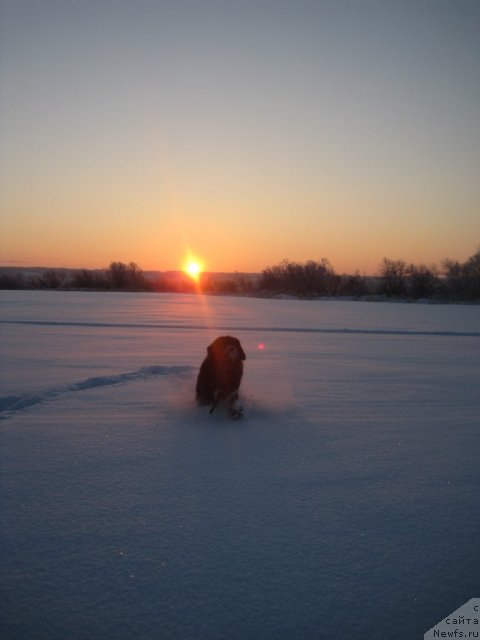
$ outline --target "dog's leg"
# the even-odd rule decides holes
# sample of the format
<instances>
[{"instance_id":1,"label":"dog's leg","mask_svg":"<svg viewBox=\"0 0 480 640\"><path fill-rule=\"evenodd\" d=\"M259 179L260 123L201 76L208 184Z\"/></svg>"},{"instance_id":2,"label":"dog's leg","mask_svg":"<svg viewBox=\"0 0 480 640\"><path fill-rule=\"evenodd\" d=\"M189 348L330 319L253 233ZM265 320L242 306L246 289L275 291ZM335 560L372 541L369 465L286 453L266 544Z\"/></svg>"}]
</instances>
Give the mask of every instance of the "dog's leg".
<instances>
[{"instance_id":1,"label":"dog's leg","mask_svg":"<svg viewBox=\"0 0 480 640\"><path fill-rule=\"evenodd\" d=\"M226 403L226 407L228 415L235 419L240 419L243 415L243 407L240 402L239 399L238 391L234 391L229 397Z\"/></svg>"},{"instance_id":2,"label":"dog's leg","mask_svg":"<svg viewBox=\"0 0 480 640\"><path fill-rule=\"evenodd\" d=\"M216 407L220 399L221 395L221 394L220 390L215 390L214 395L214 402L209 412L211 414L212 414Z\"/></svg>"}]
</instances>

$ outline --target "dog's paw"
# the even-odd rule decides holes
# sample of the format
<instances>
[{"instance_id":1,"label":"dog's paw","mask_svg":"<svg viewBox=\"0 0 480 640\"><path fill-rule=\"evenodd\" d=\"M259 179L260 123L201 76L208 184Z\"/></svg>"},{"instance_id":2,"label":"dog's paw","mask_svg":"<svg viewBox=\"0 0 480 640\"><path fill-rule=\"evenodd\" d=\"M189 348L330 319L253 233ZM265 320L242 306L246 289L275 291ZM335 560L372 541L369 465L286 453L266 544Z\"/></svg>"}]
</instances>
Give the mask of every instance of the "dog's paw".
<instances>
[{"instance_id":1,"label":"dog's paw","mask_svg":"<svg viewBox=\"0 0 480 640\"><path fill-rule=\"evenodd\" d=\"M227 412L229 416L233 419L238 419L242 418L244 414L244 410L242 405L240 403L236 402L235 403L229 406Z\"/></svg>"}]
</instances>

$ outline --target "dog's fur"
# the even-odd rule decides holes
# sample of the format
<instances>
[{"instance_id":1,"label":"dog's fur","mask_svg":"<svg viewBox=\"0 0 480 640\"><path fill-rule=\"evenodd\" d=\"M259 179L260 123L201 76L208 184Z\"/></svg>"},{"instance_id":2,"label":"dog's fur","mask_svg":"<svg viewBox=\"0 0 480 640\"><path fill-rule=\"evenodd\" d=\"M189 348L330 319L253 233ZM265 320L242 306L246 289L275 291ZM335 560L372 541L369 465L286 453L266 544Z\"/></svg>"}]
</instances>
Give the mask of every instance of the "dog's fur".
<instances>
[{"instance_id":1,"label":"dog's fur","mask_svg":"<svg viewBox=\"0 0 480 640\"><path fill-rule=\"evenodd\" d=\"M219 401L223 404L231 417L241 417L243 410L238 400L238 393L243 373L243 361L247 358L238 338L230 336L220 336L207 349L207 356L201 365L196 384L196 397L199 405L212 405L212 412Z\"/></svg>"}]
</instances>

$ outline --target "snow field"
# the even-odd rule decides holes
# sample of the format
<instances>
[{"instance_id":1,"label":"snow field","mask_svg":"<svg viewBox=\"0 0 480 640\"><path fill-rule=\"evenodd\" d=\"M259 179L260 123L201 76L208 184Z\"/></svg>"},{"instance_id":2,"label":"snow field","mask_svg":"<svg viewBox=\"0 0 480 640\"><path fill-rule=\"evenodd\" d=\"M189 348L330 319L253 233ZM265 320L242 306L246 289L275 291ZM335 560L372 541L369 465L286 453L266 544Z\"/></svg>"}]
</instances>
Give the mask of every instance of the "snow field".
<instances>
[{"instance_id":1,"label":"snow field","mask_svg":"<svg viewBox=\"0 0 480 640\"><path fill-rule=\"evenodd\" d=\"M0 426L2 477L1 574L2 606L1 636L10 640L40 638L243 640L333 638L414 639L478 592L479 380L480 313L478 307L285 301L162 295L2 292ZM248 416L239 423L195 407L193 393L196 374L210 339L228 331L240 338L247 354L243 391Z\"/></svg>"}]
</instances>

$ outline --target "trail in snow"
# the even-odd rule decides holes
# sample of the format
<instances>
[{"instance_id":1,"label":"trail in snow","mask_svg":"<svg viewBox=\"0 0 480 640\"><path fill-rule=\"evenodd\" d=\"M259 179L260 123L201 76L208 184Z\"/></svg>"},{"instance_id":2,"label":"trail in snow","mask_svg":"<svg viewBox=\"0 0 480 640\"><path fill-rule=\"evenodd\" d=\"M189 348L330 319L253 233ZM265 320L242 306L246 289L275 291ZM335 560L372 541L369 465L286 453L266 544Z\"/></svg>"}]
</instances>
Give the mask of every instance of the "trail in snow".
<instances>
[{"instance_id":1,"label":"trail in snow","mask_svg":"<svg viewBox=\"0 0 480 640\"><path fill-rule=\"evenodd\" d=\"M235 331L273 333L303 333L326 334L359 334L363 335L428 336L451 337L469 337L480 338L480 331L419 330L415 329L378 329L344 328L293 327L261 326L206 326L202 324L142 323L118 323L96 322L54 321L20 320L0 320L0 324L32 325L39 326L70 327L101 328L114 328L168 330L203 330L223 332L231 332Z\"/></svg>"},{"instance_id":2,"label":"trail in snow","mask_svg":"<svg viewBox=\"0 0 480 640\"><path fill-rule=\"evenodd\" d=\"M13 415L17 412L73 392L88 390L93 388L109 386L127 383L145 379L156 376L181 376L189 373L194 370L194 367L186 365L180 365L178 366L155 366L143 367L135 371L108 376L94 377L81 381L63 386L34 393L28 393L21 395L12 395L0 397L0 419L4 419Z\"/></svg>"}]
</instances>

